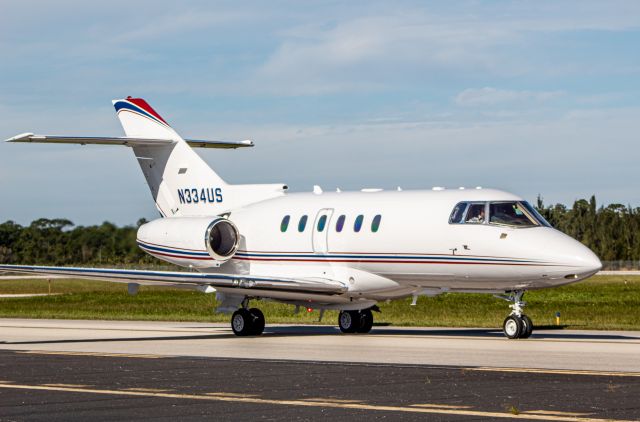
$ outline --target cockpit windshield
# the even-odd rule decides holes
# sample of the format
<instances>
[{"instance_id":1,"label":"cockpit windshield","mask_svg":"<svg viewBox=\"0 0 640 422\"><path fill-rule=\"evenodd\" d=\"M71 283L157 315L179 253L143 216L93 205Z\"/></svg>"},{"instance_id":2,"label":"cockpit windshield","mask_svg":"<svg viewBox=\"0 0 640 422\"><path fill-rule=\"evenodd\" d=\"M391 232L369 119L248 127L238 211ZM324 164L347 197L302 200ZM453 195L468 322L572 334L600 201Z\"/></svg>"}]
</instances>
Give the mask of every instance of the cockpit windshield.
<instances>
[{"instance_id":1,"label":"cockpit windshield","mask_svg":"<svg viewBox=\"0 0 640 422\"><path fill-rule=\"evenodd\" d=\"M529 213L540 225L547 227L552 227L552 225L537 211L535 207L534 207L526 201L521 201L520 203Z\"/></svg>"},{"instance_id":2,"label":"cockpit windshield","mask_svg":"<svg viewBox=\"0 0 640 422\"><path fill-rule=\"evenodd\" d=\"M507 225L525 227L535 226L538 225L536 221L524 211L522 206L517 202L491 202L489 205L489 223L494 224Z\"/></svg>"},{"instance_id":3,"label":"cockpit windshield","mask_svg":"<svg viewBox=\"0 0 640 422\"><path fill-rule=\"evenodd\" d=\"M461 202L456 205L450 216L449 224L482 224L501 225L517 227L530 227L541 226L552 227L527 201L495 201L490 202Z\"/></svg>"}]
</instances>

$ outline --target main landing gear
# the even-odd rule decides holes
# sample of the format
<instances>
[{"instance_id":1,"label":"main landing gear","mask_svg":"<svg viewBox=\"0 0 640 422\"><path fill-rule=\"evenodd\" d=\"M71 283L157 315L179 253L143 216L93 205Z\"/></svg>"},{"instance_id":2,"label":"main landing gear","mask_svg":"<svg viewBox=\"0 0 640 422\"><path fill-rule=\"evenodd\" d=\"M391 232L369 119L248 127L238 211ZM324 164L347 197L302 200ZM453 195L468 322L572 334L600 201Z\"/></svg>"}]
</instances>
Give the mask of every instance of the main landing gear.
<instances>
[{"instance_id":1,"label":"main landing gear","mask_svg":"<svg viewBox=\"0 0 640 422\"><path fill-rule=\"evenodd\" d=\"M231 327L234 333L238 336L257 336L262 334L265 326L265 318L263 313L257 308L252 308L248 309L244 306L234 312L231 319Z\"/></svg>"},{"instance_id":2,"label":"main landing gear","mask_svg":"<svg viewBox=\"0 0 640 422\"><path fill-rule=\"evenodd\" d=\"M372 329L373 323L373 315L371 309L364 309L366 310L354 311L342 311L339 313L338 322L341 332L346 333L368 333Z\"/></svg>"},{"instance_id":3,"label":"main landing gear","mask_svg":"<svg viewBox=\"0 0 640 422\"><path fill-rule=\"evenodd\" d=\"M513 304L509 305L512 310L511 314L503 321L503 333L510 339L525 339L531 336L533 329L533 324L530 318L522 312L526 303L521 300L525 291L516 291L507 296L497 296L500 298L513 302Z\"/></svg>"},{"instance_id":4,"label":"main landing gear","mask_svg":"<svg viewBox=\"0 0 640 422\"><path fill-rule=\"evenodd\" d=\"M263 333L265 326L265 318L263 313L257 308L249 308L249 298L245 298L242 302L241 307L232 314L231 321L231 327L235 335L240 336L258 336ZM344 333L368 333L372 329L373 323L373 317L372 310L380 311L375 306L371 308L357 311L342 311L339 313L338 322L340 330Z\"/></svg>"}]
</instances>

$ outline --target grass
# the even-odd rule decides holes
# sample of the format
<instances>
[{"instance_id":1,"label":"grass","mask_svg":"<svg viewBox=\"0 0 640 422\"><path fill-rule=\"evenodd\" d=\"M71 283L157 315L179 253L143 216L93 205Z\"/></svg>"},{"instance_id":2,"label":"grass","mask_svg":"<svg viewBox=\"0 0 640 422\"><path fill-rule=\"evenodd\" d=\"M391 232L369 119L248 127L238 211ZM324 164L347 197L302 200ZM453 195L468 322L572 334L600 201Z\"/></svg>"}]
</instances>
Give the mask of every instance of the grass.
<instances>
[{"instance_id":1,"label":"grass","mask_svg":"<svg viewBox=\"0 0 640 422\"><path fill-rule=\"evenodd\" d=\"M20 298L0 298L0 317L83 319L150 320L228 322L229 315L214 314L215 295L169 288L141 286L137 296L129 296L126 284L76 280L52 279L52 292L60 295ZM555 312L561 312L561 324L570 328L640 330L640 276L597 276L587 281L557 288L528 292L525 296L526 312L537 326L555 325ZM444 294L434 298L420 297L417 306L410 306L410 299L378 304L383 312L375 315L376 322L402 326L474 327L501 327L503 320L508 313L508 303L488 295L472 294ZM264 312L269 323L317 323L318 311L308 313L303 308L297 316L293 314L294 307L267 301L257 304ZM21 293L47 293L48 287L46 279L30 280L0 280L0 294ZM337 312L326 312L322 324L336 324Z\"/></svg>"}]
</instances>

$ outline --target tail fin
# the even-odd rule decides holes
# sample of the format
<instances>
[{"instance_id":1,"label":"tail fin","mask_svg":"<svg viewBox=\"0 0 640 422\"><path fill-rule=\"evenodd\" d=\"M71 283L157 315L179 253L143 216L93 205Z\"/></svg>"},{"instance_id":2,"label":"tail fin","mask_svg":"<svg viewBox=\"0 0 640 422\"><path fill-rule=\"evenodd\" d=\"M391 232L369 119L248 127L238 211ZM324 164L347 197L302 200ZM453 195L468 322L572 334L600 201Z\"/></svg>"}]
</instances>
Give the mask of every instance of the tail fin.
<instances>
[{"instance_id":1,"label":"tail fin","mask_svg":"<svg viewBox=\"0 0 640 422\"><path fill-rule=\"evenodd\" d=\"M128 97L126 99L114 100L113 104L127 137L162 139L173 140L172 144L133 146L133 150L145 177L159 211L164 217L177 216L211 215L216 204L225 200L220 194L227 185L153 108L144 99Z\"/></svg>"},{"instance_id":2,"label":"tail fin","mask_svg":"<svg viewBox=\"0 0 640 422\"><path fill-rule=\"evenodd\" d=\"M138 138L147 138L177 140L179 136L170 126L144 99L138 98L133 98L129 96L128 99L114 100L113 104L127 137Z\"/></svg>"},{"instance_id":3,"label":"tail fin","mask_svg":"<svg viewBox=\"0 0 640 422\"><path fill-rule=\"evenodd\" d=\"M229 185L213 171L177 132L143 99L128 97L113 101L118 117L128 138L144 138L150 141L144 144L137 143L131 145L148 184L159 212L165 217L180 216L208 216L217 215L249 204L283 195L287 185L280 184L262 185ZM174 141L169 144L160 140L169 140Z\"/></svg>"}]
</instances>

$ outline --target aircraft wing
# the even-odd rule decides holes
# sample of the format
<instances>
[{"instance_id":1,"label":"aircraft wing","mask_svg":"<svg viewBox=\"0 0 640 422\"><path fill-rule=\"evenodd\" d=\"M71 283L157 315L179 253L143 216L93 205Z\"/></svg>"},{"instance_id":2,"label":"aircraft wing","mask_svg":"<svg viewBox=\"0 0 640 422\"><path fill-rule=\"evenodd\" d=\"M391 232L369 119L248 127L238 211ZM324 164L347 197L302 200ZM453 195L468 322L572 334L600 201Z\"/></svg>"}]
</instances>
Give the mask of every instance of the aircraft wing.
<instances>
[{"instance_id":1,"label":"aircraft wing","mask_svg":"<svg viewBox=\"0 0 640 422\"><path fill-rule=\"evenodd\" d=\"M38 135L31 133L22 133L6 140L6 142L43 143L55 144L108 145L140 146L169 145L175 142L169 139L136 138L128 137L88 137L68 136L46 135ZM191 147L208 148L231 149L246 147L253 147L254 143L250 140L236 141L229 141L225 140L221 141L202 140L184 139Z\"/></svg>"},{"instance_id":2,"label":"aircraft wing","mask_svg":"<svg viewBox=\"0 0 640 422\"><path fill-rule=\"evenodd\" d=\"M86 279L125 283L131 283L151 285L167 285L181 287L222 288L226 290L241 289L246 293L252 290L261 291L304 293L327 295L339 294L345 292L348 288L342 283L335 280L320 278L292 278L268 277L233 274L220 274L185 272L136 270L118 269L36 266L10 265L0 265L0 271L62 276L71 278Z\"/></svg>"}]
</instances>

